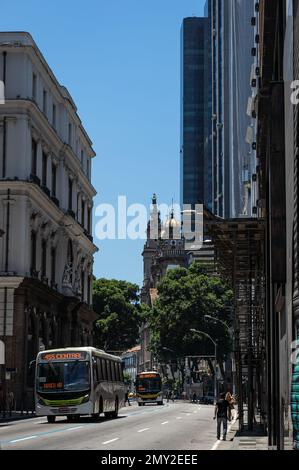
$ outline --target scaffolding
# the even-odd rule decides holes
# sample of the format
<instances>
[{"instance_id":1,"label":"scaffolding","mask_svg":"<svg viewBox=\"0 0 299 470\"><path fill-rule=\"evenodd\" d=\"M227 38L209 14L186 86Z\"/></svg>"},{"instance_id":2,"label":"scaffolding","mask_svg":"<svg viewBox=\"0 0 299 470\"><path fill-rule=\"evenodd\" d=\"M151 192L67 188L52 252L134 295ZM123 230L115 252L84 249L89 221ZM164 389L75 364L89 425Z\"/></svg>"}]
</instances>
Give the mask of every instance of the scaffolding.
<instances>
[{"instance_id":1,"label":"scaffolding","mask_svg":"<svg viewBox=\"0 0 299 470\"><path fill-rule=\"evenodd\" d=\"M263 420L263 386L265 375L266 352L265 341L266 337L265 326L265 257L264 250L265 228L265 219L232 219L224 220L205 210L205 224L213 240L218 272L226 278L234 291L234 353L236 364L236 376L238 400L240 429L247 425L249 430L253 428L257 404L259 404L260 413ZM245 407L247 412L245 416Z\"/></svg>"}]
</instances>

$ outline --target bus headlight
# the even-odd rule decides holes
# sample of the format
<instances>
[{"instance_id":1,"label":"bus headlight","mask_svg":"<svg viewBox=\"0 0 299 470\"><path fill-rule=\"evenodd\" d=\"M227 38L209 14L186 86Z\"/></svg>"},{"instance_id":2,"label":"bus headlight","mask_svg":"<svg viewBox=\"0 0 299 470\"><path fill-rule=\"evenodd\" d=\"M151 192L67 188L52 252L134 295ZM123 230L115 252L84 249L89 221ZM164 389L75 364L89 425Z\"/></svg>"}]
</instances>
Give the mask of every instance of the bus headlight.
<instances>
[{"instance_id":1,"label":"bus headlight","mask_svg":"<svg viewBox=\"0 0 299 470\"><path fill-rule=\"evenodd\" d=\"M88 394L84 396L81 403L87 403L89 400L89 394Z\"/></svg>"},{"instance_id":2,"label":"bus headlight","mask_svg":"<svg viewBox=\"0 0 299 470\"><path fill-rule=\"evenodd\" d=\"M38 395L37 396L37 400L38 404L45 406L46 404L44 400Z\"/></svg>"}]
</instances>

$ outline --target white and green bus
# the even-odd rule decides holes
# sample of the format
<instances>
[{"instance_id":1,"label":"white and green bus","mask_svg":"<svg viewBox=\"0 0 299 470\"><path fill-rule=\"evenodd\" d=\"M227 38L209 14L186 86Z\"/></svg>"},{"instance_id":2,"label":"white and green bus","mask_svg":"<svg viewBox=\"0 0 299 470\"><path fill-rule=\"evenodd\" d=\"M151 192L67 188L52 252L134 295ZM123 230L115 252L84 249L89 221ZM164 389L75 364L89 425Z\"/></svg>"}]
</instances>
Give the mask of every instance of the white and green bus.
<instances>
[{"instance_id":1,"label":"white and green bus","mask_svg":"<svg viewBox=\"0 0 299 470\"><path fill-rule=\"evenodd\" d=\"M78 348L71 348L51 350L39 352L36 362L35 397L35 408L37 416L47 416L48 423L54 423L57 416L66 416L68 420L72 420L82 415L90 415L96 419L102 412L108 418L116 418L120 408L125 406L125 389L121 361L119 357L108 354L92 347L82 347Z\"/></svg>"}]
</instances>

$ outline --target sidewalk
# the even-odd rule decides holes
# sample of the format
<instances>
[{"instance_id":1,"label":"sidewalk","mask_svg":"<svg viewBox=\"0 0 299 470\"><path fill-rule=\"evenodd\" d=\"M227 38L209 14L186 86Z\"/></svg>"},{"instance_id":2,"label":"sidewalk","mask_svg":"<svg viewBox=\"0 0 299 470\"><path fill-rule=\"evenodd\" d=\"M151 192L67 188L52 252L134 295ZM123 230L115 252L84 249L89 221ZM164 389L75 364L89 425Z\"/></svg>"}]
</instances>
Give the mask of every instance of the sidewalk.
<instances>
[{"instance_id":1,"label":"sidewalk","mask_svg":"<svg viewBox=\"0 0 299 470\"><path fill-rule=\"evenodd\" d=\"M21 411L14 411L13 413L12 411L11 417L8 412L5 417L4 417L1 412L0 417L0 424L18 420L22 420L26 419L35 418L35 413L29 412L23 412L23 414L22 415Z\"/></svg>"},{"instance_id":2,"label":"sidewalk","mask_svg":"<svg viewBox=\"0 0 299 470\"><path fill-rule=\"evenodd\" d=\"M229 428L226 441L220 441L217 450L240 451L252 451L256 450L261 451L268 451L268 437L263 428L261 424L254 425L253 431L249 431L245 429L243 431L239 431L239 420L233 422ZM290 440L286 440L286 445L285 450L293 450L292 444Z\"/></svg>"}]
</instances>

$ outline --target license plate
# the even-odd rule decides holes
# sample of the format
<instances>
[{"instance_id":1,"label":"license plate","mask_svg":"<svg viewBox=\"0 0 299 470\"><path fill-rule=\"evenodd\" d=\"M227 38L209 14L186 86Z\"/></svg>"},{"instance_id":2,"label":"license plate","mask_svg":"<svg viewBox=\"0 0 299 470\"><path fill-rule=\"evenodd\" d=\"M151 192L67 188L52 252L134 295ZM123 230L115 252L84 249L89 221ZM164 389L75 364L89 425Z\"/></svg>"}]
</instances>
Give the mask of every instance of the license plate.
<instances>
[{"instance_id":1,"label":"license plate","mask_svg":"<svg viewBox=\"0 0 299 470\"><path fill-rule=\"evenodd\" d=\"M60 408L58 409L59 413L70 413L71 412L70 408Z\"/></svg>"}]
</instances>

